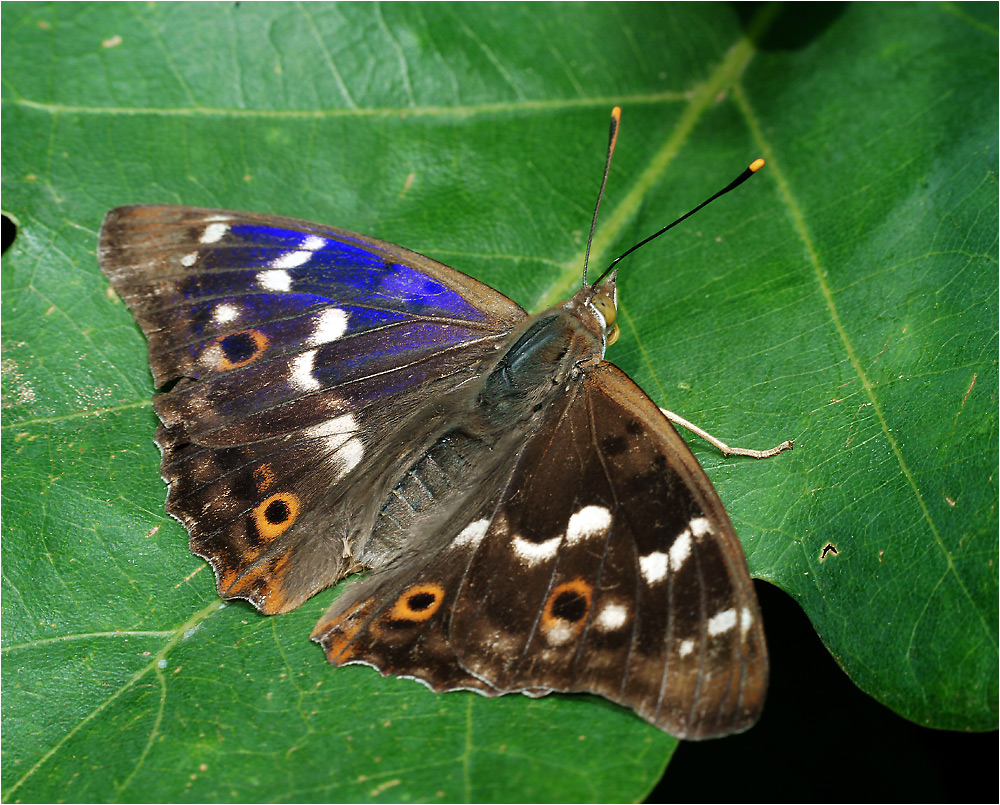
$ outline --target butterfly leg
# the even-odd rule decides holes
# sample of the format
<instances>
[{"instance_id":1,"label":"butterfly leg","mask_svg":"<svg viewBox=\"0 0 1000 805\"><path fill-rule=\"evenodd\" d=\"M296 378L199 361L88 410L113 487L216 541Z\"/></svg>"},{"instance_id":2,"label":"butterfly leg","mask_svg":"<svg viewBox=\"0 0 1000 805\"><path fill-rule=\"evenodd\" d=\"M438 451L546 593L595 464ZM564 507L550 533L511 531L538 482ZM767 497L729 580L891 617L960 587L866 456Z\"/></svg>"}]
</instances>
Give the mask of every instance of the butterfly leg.
<instances>
[{"instance_id":1,"label":"butterfly leg","mask_svg":"<svg viewBox=\"0 0 1000 805\"><path fill-rule=\"evenodd\" d=\"M785 450L793 449L793 440L787 440L775 447L764 450L759 450L744 448L732 447L709 433L680 416L661 407L660 410L668 420L689 430L710 443L726 456L731 455L740 455L759 459L772 457Z\"/></svg>"}]
</instances>

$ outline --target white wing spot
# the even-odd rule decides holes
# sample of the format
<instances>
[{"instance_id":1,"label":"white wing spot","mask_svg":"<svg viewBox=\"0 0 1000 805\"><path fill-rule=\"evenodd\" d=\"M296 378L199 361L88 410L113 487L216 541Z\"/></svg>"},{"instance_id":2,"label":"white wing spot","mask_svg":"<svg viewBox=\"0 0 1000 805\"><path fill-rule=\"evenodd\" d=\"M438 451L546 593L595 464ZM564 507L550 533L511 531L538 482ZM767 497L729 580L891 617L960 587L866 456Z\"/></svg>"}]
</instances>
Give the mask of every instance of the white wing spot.
<instances>
[{"instance_id":1,"label":"white wing spot","mask_svg":"<svg viewBox=\"0 0 1000 805\"><path fill-rule=\"evenodd\" d=\"M264 289L277 292L286 292L290 290L291 286L291 277L285 270L266 270L258 273L256 278L259 283Z\"/></svg>"},{"instance_id":2,"label":"white wing spot","mask_svg":"<svg viewBox=\"0 0 1000 805\"><path fill-rule=\"evenodd\" d=\"M213 320L218 324L224 324L235 320L239 314L239 309L231 304L220 304L215 310L213 314Z\"/></svg>"},{"instance_id":3,"label":"white wing spot","mask_svg":"<svg viewBox=\"0 0 1000 805\"><path fill-rule=\"evenodd\" d=\"M310 251L316 251L322 248L326 245L326 239L320 236L314 235L309 235L303 242L299 248Z\"/></svg>"},{"instance_id":4,"label":"white wing spot","mask_svg":"<svg viewBox=\"0 0 1000 805\"><path fill-rule=\"evenodd\" d=\"M341 463L335 480L340 480L360 462L364 455L364 447L360 439L354 435L358 429L357 421L352 414L344 414L306 429L305 434L310 438L323 440L325 446L337 459ZM303 353L301 357L309 355L311 364L311 356L315 353Z\"/></svg>"},{"instance_id":5,"label":"white wing spot","mask_svg":"<svg viewBox=\"0 0 1000 805\"><path fill-rule=\"evenodd\" d=\"M668 555L658 551L639 558L640 569L643 577L647 583L652 584L660 581L666 576L668 564Z\"/></svg>"},{"instance_id":6,"label":"white wing spot","mask_svg":"<svg viewBox=\"0 0 1000 805\"><path fill-rule=\"evenodd\" d=\"M700 538L710 533L711 533L711 522L706 518L701 517L697 518L693 518L689 525L690 530L696 538Z\"/></svg>"},{"instance_id":7,"label":"white wing spot","mask_svg":"<svg viewBox=\"0 0 1000 805\"><path fill-rule=\"evenodd\" d=\"M686 657L693 652L695 645L694 640L691 639L687 639L682 641L679 647L679 655L682 657Z\"/></svg>"},{"instance_id":8,"label":"white wing spot","mask_svg":"<svg viewBox=\"0 0 1000 805\"><path fill-rule=\"evenodd\" d=\"M541 543L535 543L518 536L511 543L512 548L519 559L531 566L548 560L555 557L562 537L554 537Z\"/></svg>"},{"instance_id":9,"label":"white wing spot","mask_svg":"<svg viewBox=\"0 0 1000 805\"><path fill-rule=\"evenodd\" d=\"M753 622L753 612L748 608L742 608L740 616L740 623L741 631L744 632L748 631Z\"/></svg>"},{"instance_id":10,"label":"white wing spot","mask_svg":"<svg viewBox=\"0 0 1000 805\"><path fill-rule=\"evenodd\" d=\"M478 545L484 537L489 527L489 520L484 518L473 522L468 525L458 534L453 543L455 546Z\"/></svg>"},{"instance_id":11,"label":"white wing spot","mask_svg":"<svg viewBox=\"0 0 1000 805\"><path fill-rule=\"evenodd\" d=\"M676 571L690 555L691 551L691 530L686 530L678 536L668 550L670 567Z\"/></svg>"},{"instance_id":12,"label":"white wing spot","mask_svg":"<svg viewBox=\"0 0 1000 805\"><path fill-rule=\"evenodd\" d=\"M314 349L295 356L291 362L291 380L300 390L307 391L317 390L321 387L321 383L317 380L313 374L313 367L316 350Z\"/></svg>"},{"instance_id":13,"label":"white wing spot","mask_svg":"<svg viewBox=\"0 0 1000 805\"><path fill-rule=\"evenodd\" d=\"M357 423L353 415L345 414L325 421L306 429L305 433L308 438L331 440L332 446L337 447L348 439L357 429Z\"/></svg>"},{"instance_id":14,"label":"white wing spot","mask_svg":"<svg viewBox=\"0 0 1000 805\"><path fill-rule=\"evenodd\" d=\"M626 606L619 604L608 604L601 611L596 620L596 626L602 630L609 631L620 629L626 623L628 616L628 610Z\"/></svg>"},{"instance_id":15,"label":"white wing spot","mask_svg":"<svg viewBox=\"0 0 1000 805\"><path fill-rule=\"evenodd\" d=\"M273 269L285 269L294 268L302 265L308 261L313 254L312 251L295 250L297 251L287 251L282 253L272 260L269 264Z\"/></svg>"},{"instance_id":16,"label":"white wing spot","mask_svg":"<svg viewBox=\"0 0 1000 805\"><path fill-rule=\"evenodd\" d=\"M735 609L731 608L718 613L709 620L707 626L707 631L710 636L717 636L730 630L737 624L737 614Z\"/></svg>"},{"instance_id":17,"label":"white wing spot","mask_svg":"<svg viewBox=\"0 0 1000 805\"><path fill-rule=\"evenodd\" d=\"M345 442L337 452L337 458L341 461L341 466L336 477L337 481L349 473L360 462L364 455L364 448L360 439L356 437L351 437Z\"/></svg>"},{"instance_id":18,"label":"white wing spot","mask_svg":"<svg viewBox=\"0 0 1000 805\"><path fill-rule=\"evenodd\" d=\"M570 641L574 636L576 632L575 627L561 621L557 621L543 628L543 631L547 640L551 645L558 646L562 645Z\"/></svg>"},{"instance_id":19,"label":"white wing spot","mask_svg":"<svg viewBox=\"0 0 1000 805\"><path fill-rule=\"evenodd\" d=\"M229 225L222 223L212 223L207 226L200 239L200 242L205 244L219 242L229 229Z\"/></svg>"},{"instance_id":20,"label":"white wing spot","mask_svg":"<svg viewBox=\"0 0 1000 805\"><path fill-rule=\"evenodd\" d=\"M611 522L611 512L604 506L590 505L584 507L570 517L567 528L566 537L567 543L571 545L590 537L602 535L606 532Z\"/></svg>"},{"instance_id":21,"label":"white wing spot","mask_svg":"<svg viewBox=\"0 0 1000 805\"><path fill-rule=\"evenodd\" d=\"M327 308L320 312L313 320L313 330L308 342L313 346L334 341L343 336L347 329L348 315L345 311L337 308Z\"/></svg>"},{"instance_id":22,"label":"white wing spot","mask_svg":"<svg viewBox=\"0 0 1000 805\"><path fill-rule=\"evenodd\" d=\"M195 251L184 256L180 259L180 263L185 267L191 267L196 263L198 254Z\"/></svg>"}]
</instances>

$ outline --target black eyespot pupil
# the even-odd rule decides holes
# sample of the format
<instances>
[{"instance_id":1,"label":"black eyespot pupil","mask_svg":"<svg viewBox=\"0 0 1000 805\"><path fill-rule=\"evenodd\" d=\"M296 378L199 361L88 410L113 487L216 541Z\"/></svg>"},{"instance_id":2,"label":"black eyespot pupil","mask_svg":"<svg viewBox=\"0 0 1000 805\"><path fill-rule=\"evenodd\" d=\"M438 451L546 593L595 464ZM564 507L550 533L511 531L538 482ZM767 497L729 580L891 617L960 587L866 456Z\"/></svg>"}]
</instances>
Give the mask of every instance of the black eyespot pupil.
<instances>
[{"instance_id":1,"label":"black eyespot pupil","mask_svg":"<svg viewBox=\"0 0 1000 805\"><path fill-rule=\"evenodd\" d=\"M227 359L232 363L240 363L249 360L257 352L257 344L250 334L246 333L235 333L223 338L221 342L222 349Z\"/></svg>"},{"instance_id":2,"label":"black eyespot pupil","mask_svg":"<svg viewBox=\"0 0 1000 805\"><path fill-rule=\"evenodd\" d=\"M283 523L289 519L291 513L288 504L281 500L275 500L266 507L264 514L265 519L271 524L275 525Z\"/></svg>"},{"instance_id":3,"label":"black eyespot pupil","mask_svg":"<svg viewBox=\"0 0 1000 805\"><path fill-rule=\"evenodd\" d=\"M565 591L558 594L552 603L551 612L553 616L570 622L576 622L582 619L586 613L587 603L585 597L578 593L573 591Z\"/></svg>"},{"instance_id":4,"label":"black eyespot pupil","mask_svg":"<svg viewBox=\"0 0 1000 805\"><path fill-rule=\"evenodd\" d=\"M414 611L422 611L433 605L436 599L434 594L426 592L419 592L410 596L407 600L410 609Z\"/></svg>"}]
</instances>

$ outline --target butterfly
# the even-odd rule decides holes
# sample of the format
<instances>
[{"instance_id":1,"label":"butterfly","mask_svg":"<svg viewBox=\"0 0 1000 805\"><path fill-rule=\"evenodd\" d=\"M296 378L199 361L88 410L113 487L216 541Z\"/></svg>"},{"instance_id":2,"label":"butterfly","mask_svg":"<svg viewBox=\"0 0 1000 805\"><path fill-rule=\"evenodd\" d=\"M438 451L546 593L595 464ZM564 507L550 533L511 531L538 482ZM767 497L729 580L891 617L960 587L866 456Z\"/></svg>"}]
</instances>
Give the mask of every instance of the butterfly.
<instances>
[{"instance_id":1,"label":"butterfly","mask_svg":"<svg viewBox=\"0 0 1000 805\"><path fill-rule=\"evenodd\" d=\"M321 590L362 569L369 574L348 584L311 633L334 665L362 663L388 674L417 679L436 691L473 690L482 694L588 692L627 706L653 725L682 738L699 739L745 730L757 720L763 704L769 667L761 617L741 546L717 493L690 450L655 403L603 354L616 335L616 270L581 288L564 304L533 316L492 288L432 259L366 235L280 216L181 206L138 205L113 209L100 231L99 265L145 332L157 394L154 399L168 512L185 524L192 551L212 564L221 597L247 599L263 614L287 613ZM621 113L615 109L604 182Z\"/></svg>"}]
</instances>

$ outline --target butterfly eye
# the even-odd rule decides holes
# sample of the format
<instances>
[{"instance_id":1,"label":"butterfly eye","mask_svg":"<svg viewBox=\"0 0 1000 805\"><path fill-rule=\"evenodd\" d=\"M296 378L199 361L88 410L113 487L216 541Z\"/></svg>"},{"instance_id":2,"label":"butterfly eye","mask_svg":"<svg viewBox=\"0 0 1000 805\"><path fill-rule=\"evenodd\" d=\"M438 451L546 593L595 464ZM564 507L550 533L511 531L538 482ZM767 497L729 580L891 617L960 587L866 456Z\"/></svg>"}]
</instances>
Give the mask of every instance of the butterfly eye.
<instances>
[{"instance_id":1,"label":"butterfly eye","mask_svg":"<svg viewBox=\"0 0 1000 805\"><path fill-rule=\"evenodd\" d=\"M605 321L606 328L611 328L615 322L616 316L616 309L613 301L606 294L598 293L592 298L591 303L594 308L601 314Z\"/></svg>"},{"instance_id":2,"label":"butterfly eye","mask_svg":"<svg viewBox=\"0 0 1000 805\"><path fill-rule=\"evenodd\" d=\"M619 326L615 323L616 315L616 308L611 298L604 293L598 293L591 300L591 304L601 315L605 321L605 326L606 330L605 335L606 345L610 346L616 342L619 336Z\"/></svg>"}]
</instances>

